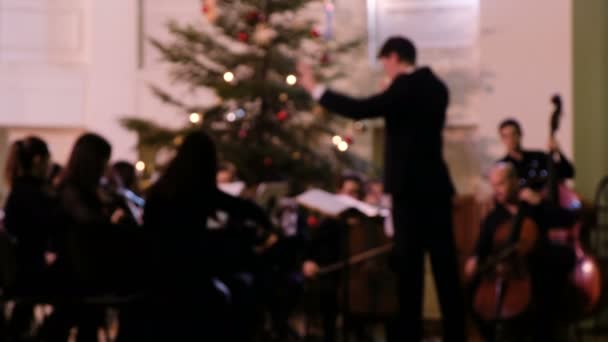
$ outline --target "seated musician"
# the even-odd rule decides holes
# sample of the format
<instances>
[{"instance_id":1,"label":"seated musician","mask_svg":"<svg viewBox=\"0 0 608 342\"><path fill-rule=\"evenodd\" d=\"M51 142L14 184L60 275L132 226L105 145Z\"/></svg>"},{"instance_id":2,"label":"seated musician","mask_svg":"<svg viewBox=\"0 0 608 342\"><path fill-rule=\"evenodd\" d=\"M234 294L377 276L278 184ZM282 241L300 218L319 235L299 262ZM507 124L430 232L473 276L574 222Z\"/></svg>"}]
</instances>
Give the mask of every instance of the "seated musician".
<instances>
[{"instance_id":1,"label":"seated musician","mask_svg":"<svg viewBox=\"0 0 608 342\"><path fill-rule=\"evenodd\" d=\"M541 341L555 341L557 327L555 319L556 306L559 301L559 291L566 283L566 274L573 261L573 256L562 253L554 253L548 243L549 229L556 226L555 222L565 222L573 219L568 212L554 207L544 200L539 193L527 188L521 188L515 167L511 163L499 162L492 169L490 175L490 181L493 188L495 200L495 207L482 222L480 234L474 256L469 258L465 266L465 276L470 281L474 279L479 268L493 254L495 233L501 225L511 223L519 210L525 210L523 216L532 219L536 224L538 231L538 237L532 251L528 256L527 260L531 273L532 289L532 296L537 310L529 312L524 321L532 324L526 332ZM493 327L481 324L480 329L487 339L492 339ZM522 332L521 325L516 330Z\"/></svg>"},{"instance_id":2,"label":"seated musician","mask_svg":"<svg viewBox=\"0 0 608 342\"><path fill-rule=\"evenodd\" d=\"M342 253L342 232L347 229L345 223L336 219L328 218L322 221L311 233L311 239L309 247L307 250L307 260L303 263L302 270L305 277L310 278L316 277L321 266L332 264L338 262L344 257ZM323 276L320 283L321 291L320 301L324 335L324 341L336 341L336 320L338 316L338 284L340 275L338 271L335 273ZM361 195L363 184L361 179L356 176L343 176L339 183L337 194L347 195L358 200L361 199Z\"/></svg>"},{"instance_id":3,"label":"seated musician","mask_svg":"<svg viewBox=\"0 0 608 342\"><path fill-rule=\"evenodd\" d=\"M500 138L506 150L506 155L499 161L512 163L520 179L520 185L527 185L531 187L535 190L539 190L545 185L548 175L548 165L547 161L549 156L547 153L541 151L527 150L523 149L522 144L523 131L519 122L513 119L506 119L499 126L499 132ZM574 177L575 171L573 166L563 154L554 138L551 138L549 142L549 151L556 156L556 171L559 179L570 179Z\"/></svg>"},{"instance_id":4,"label":"seated musician","mask_svg":"<svg viewBox=\"0 0 608 342\"><path fill-rule=\"evenodd\" d=\"M234 164L225 161L219 163L218 166L217 176L216 176L218 185L219 184L236 182L237 178L237 170Z\"/></svg>"},{"instance_id":5,"label":"seated musician","mask_svg":"<svg viewBox=\"0 0 608 342\"><path fill-rule=\"evenodd\" d=\"M246 281L238 282L227 274L240 272L243 260L239 256L251 249L253 244L248 238L259 239L268 245L272 243L274 235L270 232L272 225L265 213L251 202L231 196L219 190L217 186L217 154L215 145L210 137L202 131L195 131L188 135L159 180L149 190L144 213L144 229L151 237L153 250L158 252L150 257L149 264L155 268L151 274L147 290L151 295L139 305L134 305L128 313L122 312L121 336L126 341L173 340L185 337L189 340L230 340L247 341L252 338L253 330L259 316L257 312L258 304L251 294L251 286ZM235 229L225 229L226 234L214 234L222 231L223 227ZM225 304L228 296L230 305ZM225 284L218 283L220 278Z\"/></svg>"}]
</instances>

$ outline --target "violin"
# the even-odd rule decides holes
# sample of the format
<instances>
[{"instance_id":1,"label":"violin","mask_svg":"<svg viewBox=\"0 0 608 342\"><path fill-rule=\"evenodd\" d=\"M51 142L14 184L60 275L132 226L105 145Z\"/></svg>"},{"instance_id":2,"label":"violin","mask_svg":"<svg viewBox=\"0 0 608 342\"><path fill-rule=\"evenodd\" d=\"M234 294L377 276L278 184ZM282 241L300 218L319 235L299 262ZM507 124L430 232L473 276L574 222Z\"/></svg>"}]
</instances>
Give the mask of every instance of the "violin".
<instances>
[{"instance_id":1,"label":"violin","mask_svg":"<svg viewBox=\"0 0 608 342\"><path fill-rule=\"evenodd\" d=\"M532 283L528 263L528 258L534 249L539 238L539 228L533 219L525 216L522 203L513 221L504 223L497 228L493 237L493 251L489 258L479 268L475 277L475 290L473 296L473 310L480 319L487 322L511 320L524 314L528 309L532 300Z\"/></svg>"}]
</instances>

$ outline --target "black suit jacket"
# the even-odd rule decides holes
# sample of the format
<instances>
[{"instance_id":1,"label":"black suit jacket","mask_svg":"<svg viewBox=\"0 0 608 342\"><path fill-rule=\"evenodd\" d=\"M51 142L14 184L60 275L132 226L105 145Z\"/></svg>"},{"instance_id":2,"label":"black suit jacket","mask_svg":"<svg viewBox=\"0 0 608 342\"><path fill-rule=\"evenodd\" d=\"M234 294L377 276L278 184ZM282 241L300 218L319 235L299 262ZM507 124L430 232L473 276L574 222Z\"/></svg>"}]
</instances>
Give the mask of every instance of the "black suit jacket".
<instances>
[{"instance_id":1,"label":"black suit jacket","mask_svg":"<svg viewBox=\"0 0 608 342\"><path fill-rule=\"evenodd\" d=\"M324 93L320 102L326 109L356 120L378 117L384 117L386 126L385 143L385 190L395 196L418 196L428 194L451 197L455 191L442 153L443 145L442 132L446 118L446 111L449 101L449 93L445 84L428 68L421 68L410 74L404 74L397 77L386 91L366 99L354 99L329 90Z\"/></svg>"}]
</instances>

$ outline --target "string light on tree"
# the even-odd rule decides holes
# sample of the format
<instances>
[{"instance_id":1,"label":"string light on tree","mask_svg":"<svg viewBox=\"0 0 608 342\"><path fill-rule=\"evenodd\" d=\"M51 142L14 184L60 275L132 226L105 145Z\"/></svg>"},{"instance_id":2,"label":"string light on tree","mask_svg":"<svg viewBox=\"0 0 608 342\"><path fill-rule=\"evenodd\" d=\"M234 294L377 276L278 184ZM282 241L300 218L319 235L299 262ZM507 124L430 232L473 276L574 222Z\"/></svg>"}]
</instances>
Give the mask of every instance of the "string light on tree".
<instances>
[{"instance_id":1,"label":"string light on tree","mask_svg":"<svg viewBox=\"0 0 608 342\"><path fill-rule=\"evenodd\" d=\"M297 77L295 75L291 74L286 77L286 83L291 86L295 85L297 82Z\"/></svg>"},{"instance_id":2,"label":"string light on tree","mask_svg":"<svg viewBox=\"0 0 608 342\"><path fill-rule=\"evenodd\" d=\"M175 146L181 146L182 142L183 144L184 137L181 135L179 135L174 138L173 142Z\"/></svg>"},{"instance_id":3,"label":"string light on tree","mask_svg":"<svg viewBox=\"0 0 608 342\"><path fill-rule=\"evenodd\" d=\"M195 112L190 114L189 119L192 124L196 124L201 122L202 120L202 115L198 113Z\"/></svg>"},{"instance_id":4,"label":"string light on tree","mask_svg":"<svg viewBox=\"0 0 608 342\"><path fill-rule=\"evenodd\" d=\"M138 172L142 173L141 172L145 171L146 167L146 165L143 161L139 161L135 164L135 168Z\"/></svg>"},{"instance_id":5,"label":"string light on tree","mask_svg":"<svg viewBox=\"0 0 608 342\"><path fill-rule=\"evenodd\" d=\"M337 146L341 143L343 142L343 140L341 136L337 135L336 135L332 137L332 143Z\"/></svg>"},{"instance_id":6,"label":"string light on tree","mask_svg":"<svg viewBox=\"0 0 608 342\"><path fill-rule=\"evenodd\" d=\"M226 119L228 122L232 122L236 121L237 117L238 116L234 113L236 112L230 112L226 114Z\"/></svg>"},{"instance_id":7,"label":"string light on tree","mask_svg":"<svg viewBox=\"0 0 608 342\"><path fill-rule=\"evenodd\" d=\"M349 148L349 144L345 141L341 141L337 146L338 150L342 152L346 152Z\"/></svg>"},{"instance_id":8,"label":"string light on tree","mask_svg":"<svg viewBox=\"0 0 608 342\"><path fill-rule=\"evenodd\" d=\"M224 80L229 83L233 82L235 78L234 74L232 72L228 71L229 72L225 72L223 76Z\"/></svg>"}]
</instances>

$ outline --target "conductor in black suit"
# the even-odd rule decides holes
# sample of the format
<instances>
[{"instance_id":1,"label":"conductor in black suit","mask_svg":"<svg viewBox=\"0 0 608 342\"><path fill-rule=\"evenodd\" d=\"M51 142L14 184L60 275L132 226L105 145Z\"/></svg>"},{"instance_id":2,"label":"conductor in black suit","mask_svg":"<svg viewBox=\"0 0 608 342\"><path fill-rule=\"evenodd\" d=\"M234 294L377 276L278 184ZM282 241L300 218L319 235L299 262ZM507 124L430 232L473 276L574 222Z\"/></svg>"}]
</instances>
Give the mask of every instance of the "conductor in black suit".
<instances>
[{"instance_id":1,"label":"conductor in black suit","mask_svg":"<svg viewBox=\"0 0 608 342\"><path fill-rule=\"evenodd\" d=\"M392 81L385 91L365 99L355 99L331 90L317 83L310 67L302 63L298 66L300 75L299 82L324 108L341 115L357 120L379 117L385 118L385 189L392 196L395 250L395 265L399 280L400 313L396 326L395 341L420 341L422 337L422 320L424 253L429 251L441 308L445 341L465 341L465 327L464 308L452 227L452 199L455 193L448 169L442 155L442 131L445 124L449 95L446 85L427 67L416 68L416 49L412 42L403 37L394 37L387 40L378 54L386 74Z\"/></svg>"}]
</instances>

